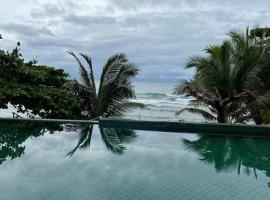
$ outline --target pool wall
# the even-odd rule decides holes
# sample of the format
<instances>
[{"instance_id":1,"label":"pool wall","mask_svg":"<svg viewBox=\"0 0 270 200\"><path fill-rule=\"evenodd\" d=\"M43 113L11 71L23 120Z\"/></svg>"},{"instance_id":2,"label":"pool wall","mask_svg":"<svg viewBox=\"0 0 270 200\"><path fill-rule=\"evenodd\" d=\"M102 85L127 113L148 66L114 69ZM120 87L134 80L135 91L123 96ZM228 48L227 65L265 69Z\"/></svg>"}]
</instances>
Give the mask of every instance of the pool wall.
<instances>
[{"instance_id":1,"label":"pool wall","mask_svg":"<svg viewBox=\"0 0 270 200\"><path fill-rule=\"evenodd\" d=\"M172 132L197 133L203 134L226 135L249 136L264 136L270 137L270 126L245 125L235 124L208 123L186 122L178 122L156 121L145 121L135 120L113 119L101 119L98 126L106 128L124 129L147 130L155 131Z\"/></svg>"},{"instance_id":2,"label":"pool wall","mask_svg":"<svg viewBox=\"0 0 270 200\"><path fill-rule=\"evenodd\" d=\"M102 128L126 129L155 131L170 132L194 133L205 134L224 135L235 136L233 135L242 136L251 136L266 137L270 137L270 126L247 125L237 124L208 123L186 122L157 121L148 121L120 119L115 119L110 118L104 119L100 119L99 121L85 120L76 120L54 119L36 119L14 118L0 118L0 123L10 121L10 122L21 121L33 122L56 123L60 123L64 124L71 123L87 123L98 124Z\"/></svg>"}]
</instances>

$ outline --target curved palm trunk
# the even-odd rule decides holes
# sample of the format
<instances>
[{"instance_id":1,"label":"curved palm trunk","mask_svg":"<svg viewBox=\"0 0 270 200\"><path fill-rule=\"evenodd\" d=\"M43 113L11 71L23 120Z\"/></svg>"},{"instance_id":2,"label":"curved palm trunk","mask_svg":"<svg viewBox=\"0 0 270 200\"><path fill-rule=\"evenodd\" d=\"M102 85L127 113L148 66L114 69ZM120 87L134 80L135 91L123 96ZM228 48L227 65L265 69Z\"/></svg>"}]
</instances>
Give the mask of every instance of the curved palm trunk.
<instances>
[{"instance_id":1,"label":"curved palm trunk","mask_svg":"<svg viewBox=\"0 0 270 200\"><path fill-rule=\"evenodd\" d=\"M217 121L220 123L226 123L226 121L225 112L223 107L219 107L221 108L217 108Z\"/></svg>"},{"instance_id":2,"label":"curved palm trunk","mask_svg":"<svg viewBox=\"0 0 270 200\"><path fill-rule=\"evenodd\" d=\"M250 112L252 116L254 122L258 125L259 125L263 124L263 120L261 112L257 109L251 109Z\"/></svg>"},{"instance_id":3,"label":"curved palm trunk","mask_svg":"<svg viewBox=\"0 0 270 200\"><path fill-rule=\"evenodd\" d=\"M227 104L230 101L226 102L223 100L219 101L221 100L216 100L213 106L214 108L215 106L217 117L217 122L220 123L227 123L227 117L225 112L225 108Z\"/></svg>"}]
</instances>

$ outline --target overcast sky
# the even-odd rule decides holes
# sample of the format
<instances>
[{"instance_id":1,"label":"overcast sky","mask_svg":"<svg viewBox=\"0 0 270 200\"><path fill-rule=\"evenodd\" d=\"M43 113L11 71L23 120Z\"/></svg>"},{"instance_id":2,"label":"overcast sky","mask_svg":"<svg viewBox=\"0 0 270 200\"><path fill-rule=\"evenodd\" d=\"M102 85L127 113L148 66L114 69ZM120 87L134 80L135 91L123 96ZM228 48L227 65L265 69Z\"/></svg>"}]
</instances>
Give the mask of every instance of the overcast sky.
<instances>
[{"instance_id":1,"label":"overcast sky","mask_svg":"<svg viewBox=\"0 0 270 200\"><path fill-rule=\"evenodd\" d=\"M66 51L82 52L88 54L92 57L95 69L98 75L107 58L114 53L121 52L126 53L130 60L142 70L136 81L175 82L184 78L192 77L192 72L184 69L188 56L202 54L202 49L208 45L220 43L225 38L228 31L247 27L262 26L270 25L270 0L264 0L189 0L0 0L0 32L3 38L0 42L0 49L12 49L18 40L22 43L22 54L28 59L38 59L40 63L64 69L76 77L78 76L77 65Z\"/></svg>"}]
</instances>

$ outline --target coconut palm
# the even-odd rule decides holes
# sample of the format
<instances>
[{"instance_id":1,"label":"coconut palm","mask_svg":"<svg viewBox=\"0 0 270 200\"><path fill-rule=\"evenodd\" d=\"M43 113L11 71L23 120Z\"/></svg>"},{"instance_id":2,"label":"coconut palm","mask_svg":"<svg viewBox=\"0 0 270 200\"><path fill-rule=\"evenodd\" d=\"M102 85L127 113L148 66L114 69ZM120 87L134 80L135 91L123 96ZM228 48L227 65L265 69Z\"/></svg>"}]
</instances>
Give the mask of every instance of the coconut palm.
<instances>
[{"instance_id":1,"label":"coconut palm","mask_svg":"<svg viewBox=\"0 0 270 200\"><path fill-rule=\"evenodd\" d=\"M74 57L79 65L80 70L81 82L74 81L65 86L74 91L74 93L81 98L81 110L83 116L89 119L97 119L101 117L121 117L128 109L136 107L145 108L143 104L131 102L130 99L136 98L133 86L130 80L138 74L138 69L131 63L128 60L124 54L116 54L110 57L104 66L101 74L99 88L96 87L91 58L84 54L79 54L84 59L88 66L88 70L76 55L72 52L67 52ZM128 137L133 139L136 135L134 131L124 130L119 130L100 128L100 132L103 141L107 148L112 152L119 155L122 154L125 149L124 143L129 141ZM93 124L92 124L79 128L79 139L77 144L73 150L67 154L71 156L75 153L77 149L83 149L90 146L93 129Z\"/></svg>"},{"instance_id":2,"label":"coconut palm","mask_svg":"<svg viewBox=\"0 0 270 200\"><path fill-rule=\"evenodd\" d=\"M208 120L215 120L221 123L231 123L236 122L241 123L253 119L258 125L262 122L256 119L256 112L258 112L258 104L265 105L266 93L266 89L261 91L262 78L258 75L267 69L270 60L267 52L268 46L260 42L260 40L249 36L249 32L247 29L246 33L233 32L229 32L230 40L223 42L223 45L210 46L204 50L209 55L206 57L201 57L197 56L191 57L186 67L189 68L195 68L196 72L192 80L185 80L176 86L174 93L178 95L183 94L194 97L187 108L182 109L176 113L178 114L187 111L199 114Z\"/></svg>"},{"instance_id":3,"label":"coconut palm","mask_svg":"<svg viewBox=\"0 0 270 200\"><path fill-rule=\"evenodd\" d=\"M182 109L176 113L180 115L183 111L187 111L199 114L208 120L216 120L221 123L225 123L230 122L230 117L236 110L235 108L239 107L241 98L242 99L248 94L244 91L240 93L236 92L237 81L233 77L235 72L234 71L232 53L232 45L229 41L225 41L221 46L209 46L205 50L209 57L201 57L197 56L191 57L186 67L189 68L195 68L196 72L192 80L185 80L175 87L174 94L186 94L186 96L193 96L195 99L191 101L189 107ZM201 106L206 106L208 109L202 109Z\"/></svg>"},{"instance_id":4,"label":"coconut palm","mask_svg":"<svg viewBox=\"0 0 270 200\"><path fill-rule=\"evenodd\" d=\"M100 79L100 83L98 89L96 86L93 70L92 62L90 57L84 54L79 54L86 62L88 66L88 71L86 68L77 56L72 52L67 52L74 57L79 65L80 70L81 82L75 81L70 83L68 86L71 89L81 98L81 105L82 115L90 119L94 119L102 117L117 117L122 116L125 111L132 107L143 107L143 105L141 104L130 102L130 99L135 98L135 94L133 86L131 80L138 74L138 70L133 64L128 61L127 57L123 54L116 54L110 57L105 64L102 71Z\"/></svg>"},{"instance_id":5,"label":"coconut palm","mask_svg":"<svg viewBox=\"0 0 270 200\"><path fill-rule=\"evenodd\" d=\"M251 32L247 29L246 33L232 32L229 34L234 45L234 49L233 54L235 65L238 71L238 74L236 78L241 77L240 81L238 85L238 91L243 90L247 90L251 91L247 98L246 98L244 102L246 106L244 108L248 110L251 119L257 124L268 123L264 118L265 114L265 110L269 110L270 106L270 83L269 79L270 73L270 43L268 37L268 30L261 29L261 33L260 37L254 37Z\"/></svg>"}]
</instances>

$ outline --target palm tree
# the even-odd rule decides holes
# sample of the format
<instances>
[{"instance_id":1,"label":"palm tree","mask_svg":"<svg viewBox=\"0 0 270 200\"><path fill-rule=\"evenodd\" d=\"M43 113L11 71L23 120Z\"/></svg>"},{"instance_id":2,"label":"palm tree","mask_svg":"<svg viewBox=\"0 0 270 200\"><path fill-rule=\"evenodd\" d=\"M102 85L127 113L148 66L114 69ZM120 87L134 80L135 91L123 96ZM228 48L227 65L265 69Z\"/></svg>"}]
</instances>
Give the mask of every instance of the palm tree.
<instances>
[{"instance_id":1,"label":"palm tree","mask_svg":"<svg viewBox=\"0 0 270 200\"><path fill-rule=\"evenodd\" d=\"M257 124L267 123L264 117L265 115L265 110L269 110L270 106L270 83L269 79L270 73L270 42L268 36L268 29L257 29L262 31L260 37L254 37L252 33L255 29L250 31L247 29L246 33L232 32L229 34L234 45L234 50L233 52L235 65L237 69L238 73L236 78L242 77L238 85L238 91L243 90L249 90L250 94L244 101L245 105L244 109L248 110L250 119L251 119Z\"/></svg>"},{"instance_id":2,"label":"palm tree","mask_svg":"<svg viewBox=\"0 0 270 200\"><path fill-rule=\"evenodd\" d=\"M84 54L79 54L86 62L88 66L88 71L78 57L72 52L67 52L74 57L79 65L80 70L81 82L74 81L65 86L74 91L75 94L81 98L81 110L83 116L89 119L97 119L101 117L120 117L130 108L137 108L135 107L146 108L143 104L131 102L130 99L136 98L133 86L131 81L138 73L138 69L131 63L128 60L124 54L116 54L110 57L104 66L101 74L99 88L96 87L91 58ZM100 132L104 143L109 150L114 153L120 155L124 152L125 148L124 143L135 137L136 135L134 131L126 130L119 130L100 128ZM80 128L78 142L74 149L67 154L71 156L79 149L90 147L91 139L94 125L92 124Z\"/></svg>"},{"instance_id":3,"label":"palm tree","mask_svg":"<svg viewBox=\"0 0 270 200\"><path fill-rule=\"evenodd\" d=\"M205 50L209 57L201 57L197 56L191 57L186 67L189 68L195 68L196 72L192 80L185 80L175 87L174 94L178 95L183 94L196 98L190 102L189 107L182 109L176 113L180 115L183 111L187 111L199 114L208 120L216 120L221 123L227 123L233 120L229 118L237 110L233 108L239 107L240 101L238 101L247 96L246 92L237 93L236 89L237 81L233 78L234 70L232 60L232 45L229 41L225 41L221 46L209 46ZM205 106L209 109L202 109L201 106Z\"/></svg>"},{"instance_id":4,"label":"palm tree","mask_svg":"<svg viewBox=\"0 0 270 200\"><path fill-rule=\"evenodd\" d=\"M77 56L72 52L67 52L74 57L79 65L80 69L81 82L80 83L76 81L70 83L68 86L71 89L81 98L81 107L82 115L90 119L96 119L102 117L117 117L122 116L125 111L132 107L145 107L141 104L130 102L130 99L136 98L133 86L131 80L137 75L139 70L131 63L128 60L124 54L116 54L110 57L104 66L101 74L99 87L97 89L96 85L93 70L92 62L90 57L84 54L79 55L85 60L88 65L89 70L87 70L83 64Z\"/></svg>"},{"instance_id":5,"label":"palm tree","mask_svg":"<svg viewBox=\"0 0 270 200\"><path fill-rule=\"evenodd\" d=\"M186 67L189 68L195 68L196 72L192 80L184 80L177 85L174 91L174 94L183 94L194 97L195 99L191 101L188 107L180 110L175 114L180 114L185 111L196 113L201 115L208 120L215 120L221 123L242 123L251 119L252 119L258 124L262 123L261 120L256 120L256 112L258 112L258 104L265 105L265 91L261 92L260 85L263 79L258 76L265 70L269 69L268 65L270 60L267 54L269 46L261 43L259 39L249 36L248 28L246 33L232 32L228 33L231 39L229 41L225 41L222 45L210 46L204 50L209 55L206 57L197 56L191 57Z\"/></svg>"}]
</instances>

